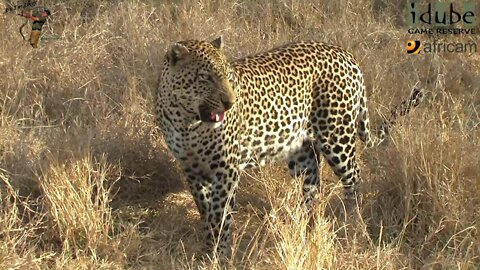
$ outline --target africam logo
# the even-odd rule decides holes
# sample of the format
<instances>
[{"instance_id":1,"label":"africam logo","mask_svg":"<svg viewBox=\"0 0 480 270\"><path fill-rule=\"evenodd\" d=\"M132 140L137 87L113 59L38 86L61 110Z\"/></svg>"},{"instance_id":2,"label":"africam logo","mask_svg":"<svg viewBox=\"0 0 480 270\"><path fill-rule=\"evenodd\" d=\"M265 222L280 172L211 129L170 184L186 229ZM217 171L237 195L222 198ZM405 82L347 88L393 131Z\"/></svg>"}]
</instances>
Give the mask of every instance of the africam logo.
<instances>
[{"instance_id":1,"label":"africam logo","mask_svg":"<svg viewBox=\"0 0 480 270\"><path fill-rule=\"evenodd\" d=\"M478 52L477 48L477 44L473 42L468 42L464 43L460 42L439 42L435 40L432 42L422 42L418 40L408 40L406 44L406 48L407 54L420 54L420 52L427 53L476 53Z\"/></svg>"},{"instance_id":2,"label":"africam logo","mask_svg":"<svg viewBox=\"0 0 480 270\"><path fill-rule=\"evenodd\" d=\"M408 54L418 54L420 52L421 48L421 42L417 40L413 41L414 40L408 40L407 43L406 49Z\"/></svg>"}]
</instances>

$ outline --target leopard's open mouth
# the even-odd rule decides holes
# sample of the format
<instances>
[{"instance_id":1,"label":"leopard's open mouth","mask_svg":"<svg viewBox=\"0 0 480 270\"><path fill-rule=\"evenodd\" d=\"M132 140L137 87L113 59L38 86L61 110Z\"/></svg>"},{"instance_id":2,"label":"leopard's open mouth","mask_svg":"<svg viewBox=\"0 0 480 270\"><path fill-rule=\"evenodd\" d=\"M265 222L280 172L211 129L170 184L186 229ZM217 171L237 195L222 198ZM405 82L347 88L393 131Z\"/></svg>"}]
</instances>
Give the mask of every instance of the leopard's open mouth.
<instances>
[{"instance_id":1,"label":"leopard's open mouth","mask_svg":"<svg viewBox=\"0 0 480 270\"><path fill-rule=\"evenodd\" d=\"M200 109L200 120L204 122L214 123L223 122L225 119L225 111L216 111L204 110Z\"/></svg>"}]
</instances>

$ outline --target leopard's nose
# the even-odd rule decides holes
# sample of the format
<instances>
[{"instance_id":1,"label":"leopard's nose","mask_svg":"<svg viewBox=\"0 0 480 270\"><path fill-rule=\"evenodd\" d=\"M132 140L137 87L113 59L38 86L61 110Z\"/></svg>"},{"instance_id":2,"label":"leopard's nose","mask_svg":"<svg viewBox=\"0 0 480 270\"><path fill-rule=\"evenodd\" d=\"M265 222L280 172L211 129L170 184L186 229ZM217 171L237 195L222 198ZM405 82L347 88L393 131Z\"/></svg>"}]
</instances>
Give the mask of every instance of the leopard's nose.
<instances>
[{"instance_id":1,"label":"leopard's nose","mask_svg":"<svg viewBox=\"0 0 480 270\"><path fill-rule=\"evenodd\" d=\"M223 100L222 102L225 109L225 110L229 110L233 105L234 103L232 101L228 100Z\"/></svg>"},{"instance_id":2,"label":"leopard's nose","mask_svg":"<svg viewBox=\"0 0 480 270\"><path fill-rule=\"evenodd\" d=\"M229 110L232 107L236 101L236 95L232 86L229 81L225 80L223 84L223 92L221 97L220 95L221 101L222 103L225 109L225 110Z\"/></svg>"}]
</instances>

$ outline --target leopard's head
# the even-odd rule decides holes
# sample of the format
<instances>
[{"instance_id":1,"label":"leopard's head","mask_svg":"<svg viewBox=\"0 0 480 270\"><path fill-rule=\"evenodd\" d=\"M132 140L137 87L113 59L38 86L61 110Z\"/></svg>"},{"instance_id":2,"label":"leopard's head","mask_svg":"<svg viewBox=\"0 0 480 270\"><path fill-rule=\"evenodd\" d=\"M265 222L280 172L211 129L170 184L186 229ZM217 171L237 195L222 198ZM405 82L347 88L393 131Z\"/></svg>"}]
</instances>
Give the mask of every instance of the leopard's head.
<instances>
[{"instance_id":1,"label":"leopard's head","mask_svg":"<svg viewBox=\"0 0 480 270\"><path fill-rule=\"evenodd\" d=\"M171 45L166 54L164 61L164 73L163 78L160 84L168 94L174 97L174 102L186 112L189 117L200 119L201 121L214 123L219 122L223 122L225 118L225 112L229 110L236 102L236 96L232 84L233 71L227 60L225 55L222 50L223 44L222 38L220 37L210 42L192 40L175 43Z\"/></svg>"}]
</instances>

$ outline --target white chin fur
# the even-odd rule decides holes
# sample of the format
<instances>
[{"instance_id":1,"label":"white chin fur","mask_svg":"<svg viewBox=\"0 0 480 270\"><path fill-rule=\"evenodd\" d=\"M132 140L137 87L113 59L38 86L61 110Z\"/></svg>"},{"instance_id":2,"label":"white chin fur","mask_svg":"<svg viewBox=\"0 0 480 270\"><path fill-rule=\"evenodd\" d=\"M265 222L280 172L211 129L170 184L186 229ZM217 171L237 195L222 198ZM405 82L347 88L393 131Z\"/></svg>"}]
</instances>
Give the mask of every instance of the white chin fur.
<instances>
[{"instance_id":1,"label":"white chin fur","mask_svg":"<svg viewBox=\"0 0 480 270\"><path fill-rule=\"evenodd\" d=\"M213 128L215 129L220 127L221 125L222 127L223 122L217 122L213 123Z\"/></svg>"}]
</instances>

